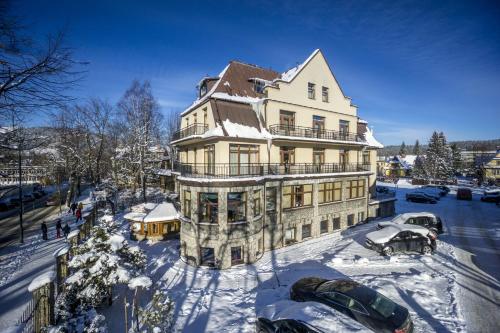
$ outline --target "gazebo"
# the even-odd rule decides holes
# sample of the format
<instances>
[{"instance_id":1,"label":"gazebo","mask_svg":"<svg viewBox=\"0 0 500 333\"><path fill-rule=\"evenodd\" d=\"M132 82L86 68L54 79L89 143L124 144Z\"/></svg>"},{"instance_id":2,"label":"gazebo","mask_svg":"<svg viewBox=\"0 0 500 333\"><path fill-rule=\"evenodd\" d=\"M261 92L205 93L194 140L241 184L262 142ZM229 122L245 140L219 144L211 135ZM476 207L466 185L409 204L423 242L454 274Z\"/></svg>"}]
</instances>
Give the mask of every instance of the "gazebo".
<instances>
[{"instance_id":1,"label":"gazebo","mask_svg":"<svg viewBox=\"0 0 500 333\"><path fill-rule=\"evenodd\" d=\"M180 228L179 215L173 204L168 202L161 203L149 203L137 205L132 207L132 211L123 217L130 222L130 235L131 239L140 240L146 239L155 240L163 240L179 233Z\"/></svg>"}]
</instances>

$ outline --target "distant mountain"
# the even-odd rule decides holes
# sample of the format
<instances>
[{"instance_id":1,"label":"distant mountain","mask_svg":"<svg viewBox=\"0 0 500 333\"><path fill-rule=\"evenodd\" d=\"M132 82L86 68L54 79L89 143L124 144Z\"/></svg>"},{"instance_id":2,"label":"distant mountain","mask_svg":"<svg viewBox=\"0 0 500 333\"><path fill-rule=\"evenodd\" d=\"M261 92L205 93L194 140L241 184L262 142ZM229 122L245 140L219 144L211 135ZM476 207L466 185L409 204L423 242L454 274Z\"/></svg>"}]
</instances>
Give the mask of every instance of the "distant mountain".
<instances>
[{"instance_id":1,"label":"distant mountain","mask_svg":"<svg viewBox=\"0 0 500 333\"><path fill-rule=\"evenodd\" d=\"M491 151L497 149L497 147L500 147L500 139L493 139L491 140L473 140L459 141L449 142L450 144L455 143L460 149L470 151ZM386 156L397 155L400 149L400 145L390 145L383 148L379 150L378 155L381 156ZM413 145L406 145L407 154L413 154ZM427 145L421 144L421 151L425 151L427 149Z\"/></svg>"}]
</instances>

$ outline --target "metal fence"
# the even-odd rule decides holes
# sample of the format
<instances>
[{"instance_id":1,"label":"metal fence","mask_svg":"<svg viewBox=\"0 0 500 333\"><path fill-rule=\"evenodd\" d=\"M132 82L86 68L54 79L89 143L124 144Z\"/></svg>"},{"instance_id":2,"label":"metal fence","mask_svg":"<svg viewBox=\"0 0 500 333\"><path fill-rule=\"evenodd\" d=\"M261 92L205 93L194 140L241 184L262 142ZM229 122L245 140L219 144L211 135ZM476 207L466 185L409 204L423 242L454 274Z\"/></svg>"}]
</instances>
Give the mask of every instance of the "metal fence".
<instances>
[{"instance_id":1,"label":"metal fence","mask_svg":"<svg viewBox=\"0 0 500 333\"><path fill-rule=\"evenodd\" d=\"M297 126L281 125L271 125L269 127L270 133L274 135L299 137L308 138L330 140L348 141L361 142L365 142L364 138L359 135L355 133L344 131L339 131L308 127Z\"/></svg>"}]
</instances>

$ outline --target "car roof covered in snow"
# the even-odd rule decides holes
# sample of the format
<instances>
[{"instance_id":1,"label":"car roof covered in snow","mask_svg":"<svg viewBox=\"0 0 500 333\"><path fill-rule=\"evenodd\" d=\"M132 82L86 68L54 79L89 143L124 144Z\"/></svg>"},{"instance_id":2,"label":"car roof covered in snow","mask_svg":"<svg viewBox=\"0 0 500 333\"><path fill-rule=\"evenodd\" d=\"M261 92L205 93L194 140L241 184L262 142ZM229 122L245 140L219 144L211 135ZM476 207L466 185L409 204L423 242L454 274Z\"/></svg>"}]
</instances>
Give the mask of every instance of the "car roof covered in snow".
<instances>
[{"instance_id":1,"label":"car roof covered in snow","mask_svg":"<svg viewBox=\"0 0 500 333\"><path fill-rule=\"evenodd\" d=\"M259 317L263 317L272 321L288 319L296 320L307 324L312 328L321 332L373 332L353 319L323 304L315 302L296 302L289 300L282 300L264 307L259 313Z\"/></svg>"},{"instance_id":2,"label":"car roof covered in snow","mask_svg":"<svg viewBox=\"0 0 500 333\"><path fill-rule=\"evenodd\" d=\"M429 232L429 230L421 226L408 224L398 224L390 223L388 226L380 230L374 231L367 234L365 238L369 239L375 243L385 243L387 242L400 232L405 231L410 231L421 234L426 237Z\"/></svg>"},{"instance_id":3,"label":"car roof covered in snow","mask_svg":"<svg viewBox=\"0 0 500 333\"><path fill-rule=\"evenodd\" d=\"M410 218L421 217L435 217L435 214L428 212L408 212L410 213L406 213L400 214L395 217L391 220L391 222L399 224L399 223L403 223Z\"/></svg>"}]
</instances>

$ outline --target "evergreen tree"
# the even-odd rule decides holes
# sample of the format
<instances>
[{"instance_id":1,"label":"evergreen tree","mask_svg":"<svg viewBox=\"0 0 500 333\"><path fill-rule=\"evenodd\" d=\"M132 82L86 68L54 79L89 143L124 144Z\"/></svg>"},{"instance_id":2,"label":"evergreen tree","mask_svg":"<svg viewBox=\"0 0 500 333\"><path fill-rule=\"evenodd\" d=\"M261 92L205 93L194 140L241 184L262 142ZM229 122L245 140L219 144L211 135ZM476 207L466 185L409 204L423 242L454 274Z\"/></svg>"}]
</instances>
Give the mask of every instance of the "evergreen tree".
<instances>
[{"instance_id":1,"label":"evergreen tree","mask_svg":"<svg viewBox=\"0 0 500 333\"><path fill-rule=\"evenodd\" d=\"M434 131L429 141L428 148L426 152L426 157L424 167L426 172L430 178L435 179L447 179L453 177L452 161L452 157L451 150L449 146L443 133L438 133Z\"/></svg>"},{"instance_id":2,"label":"evergreen tree","mask_svg":"<svg viewBox=\"0 0 500 333\"><path fill-rule=\"evenodd\" d=\"M413 154L419 156L421 154L421 150L419 140L417 139L413 148Z\"/></svg>"},{"instance_id":3,"label":"evergreen tree","mask_svg":"<svg viewBox=\"0 0 500 333\"><path fill-rule=\"evenodd\" d=\"M460 151L456 143L454 143L450 146L451 150L452 168L455 174L460 173L463 171L463 164L462 157L460 153Z\"/></svg>"},{"instance_id":4,"label":"evergreen tree","mask_svg":"<svg viewBox=\"0 0 500 333\"><path fill-rule=\"evenodd\" d=\"M412 173L414 178L426 179L428 178L428 174L425 168L425 157L420 155L415 159L415 160Z\"/></svg>"},{"instance_id":5,"label":"evergreen tree","mask_svg":"<svg viewBox=\"0 0 500 333\"><path fill-rule=\"evenodd\" d=\"M400 147L399 154L400 156L405 157L407 153L407 149L404 141L403 141Z\"/></svg>"}]
</instances>

